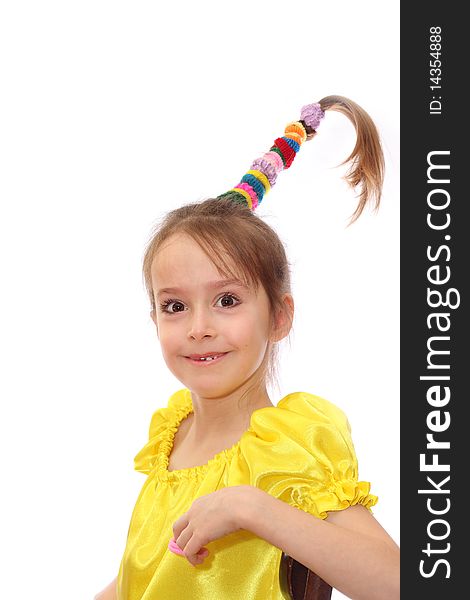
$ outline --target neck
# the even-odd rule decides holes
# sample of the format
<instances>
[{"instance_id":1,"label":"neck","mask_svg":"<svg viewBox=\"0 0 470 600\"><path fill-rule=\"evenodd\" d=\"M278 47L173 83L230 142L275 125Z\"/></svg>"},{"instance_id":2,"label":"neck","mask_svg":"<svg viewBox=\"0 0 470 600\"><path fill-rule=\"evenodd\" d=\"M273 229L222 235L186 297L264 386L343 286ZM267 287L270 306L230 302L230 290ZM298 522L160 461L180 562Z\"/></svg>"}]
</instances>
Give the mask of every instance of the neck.
<instances>
[{"instance_id":1,"label":"neck","mask_svg":"<svg viewBox=\"0 0 470 600\"><path fill-rule=\"evenodd\" d=\"M215 441L228 436L239 436L249 427L251 415L253 411L260 408L273 406L266 389L264 385L251 390L237 390L222 396L204 396L191 392L193 408L193 413L188 416L190 420L190 435L193 442L205 445L211 441Z\"/></svg>"}]
</instances>

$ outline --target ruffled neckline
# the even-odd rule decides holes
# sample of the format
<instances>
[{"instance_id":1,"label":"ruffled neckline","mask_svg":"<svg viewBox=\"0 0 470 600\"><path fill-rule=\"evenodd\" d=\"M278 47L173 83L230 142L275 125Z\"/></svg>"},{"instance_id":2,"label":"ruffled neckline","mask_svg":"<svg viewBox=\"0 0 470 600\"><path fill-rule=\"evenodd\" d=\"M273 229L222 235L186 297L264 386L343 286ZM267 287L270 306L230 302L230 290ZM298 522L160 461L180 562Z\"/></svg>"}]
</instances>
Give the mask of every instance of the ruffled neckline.
<instances>
[{"instance_id":1,"label":"ruffled neckline","mask_svg":"<svg viewBox=\"0 0 470 600\"><path fill-rule=\"evenodd\" d=\"M249 426L243 433L237 442L228 448L224 449L216 454L204 464L170 471L168 469L170 455L173 448L175 436L181 423L193 410L191 394L190 389L182 389L182 395L178 399L178 403L174 405L173 415L169 419L168 425L162 433L163 434L156 459L156 475L158 480L163 481L169 481L178 480L182 478L196 478L202 475L216 463L223 461L228 461L233 456L246 436L255 431L252 419L260 413L267 411L277 411L287 399L287 398L296 394L289 394L281 399L276 406L269 406L256 409L251 413Z\"/></svg>"}]
</instances>

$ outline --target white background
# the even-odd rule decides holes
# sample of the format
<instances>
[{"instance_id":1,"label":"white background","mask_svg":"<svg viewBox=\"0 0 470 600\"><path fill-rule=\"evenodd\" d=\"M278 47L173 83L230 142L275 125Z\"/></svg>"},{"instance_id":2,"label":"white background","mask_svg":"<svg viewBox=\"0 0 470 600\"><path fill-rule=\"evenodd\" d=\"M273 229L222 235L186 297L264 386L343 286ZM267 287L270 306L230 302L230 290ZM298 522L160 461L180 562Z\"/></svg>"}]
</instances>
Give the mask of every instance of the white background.
<instances>
[{"instance_id":1,"label":"white background","mask_svg":"<svg viewBox=\"0 0 470 600\"><path fill-rule=\"evenodd\" d=\"M291 347L285 344L282 356L282 390L271 395L274 405L287 392L306 391L320 395L340 406L348 415L359 461L359 477L372 482L372 492L380 497L373 514L399 543L399 3L389 2L238 1L233 3L211 1L163 3L140 1L23 2L18 0L0 8L0 159L1 363L2 595L6 598L90 599L116 576L126 540L131 513L145 477L133 470L133 458L146 442L151 414L181 385L167 370L161 355L141 277L143 250L153 225L169 209L224 192L238 182L253 160L268 150L288 122L299 118L301 106L331 94L342 94L361 104L375 120L381 134L386 161L386 177L382 205L377 215L367 209L356 225L345 227L357 200L342 179L347 167L338 167L355 145L354 129L343 115L328 112L315 139L303 146L291 169L281 175L257 212L277 230L286 247L293 270L293 288L296 310Z\"/></svg>"}]
</instances>

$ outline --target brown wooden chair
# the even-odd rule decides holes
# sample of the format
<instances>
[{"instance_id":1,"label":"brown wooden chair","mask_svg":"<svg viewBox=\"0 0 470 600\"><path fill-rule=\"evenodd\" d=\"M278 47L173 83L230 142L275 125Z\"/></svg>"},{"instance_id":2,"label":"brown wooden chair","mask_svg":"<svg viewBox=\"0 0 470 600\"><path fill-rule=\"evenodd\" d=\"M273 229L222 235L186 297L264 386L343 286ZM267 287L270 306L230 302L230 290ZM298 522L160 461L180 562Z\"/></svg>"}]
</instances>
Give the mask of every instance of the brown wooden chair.
<instances>
[{"instance_id":1,"label":"brown wooden chair","mask_svg":"<svg viewBox=\"0 0 470 600\"><path fill-rule=\"evenodd\" d=\"M287 596L293 600L330 600L332 593L332 587L316 574L294 559L283 552L280 563L279 576L280 586L282 590Z\"/></svg>"}]
</instances>

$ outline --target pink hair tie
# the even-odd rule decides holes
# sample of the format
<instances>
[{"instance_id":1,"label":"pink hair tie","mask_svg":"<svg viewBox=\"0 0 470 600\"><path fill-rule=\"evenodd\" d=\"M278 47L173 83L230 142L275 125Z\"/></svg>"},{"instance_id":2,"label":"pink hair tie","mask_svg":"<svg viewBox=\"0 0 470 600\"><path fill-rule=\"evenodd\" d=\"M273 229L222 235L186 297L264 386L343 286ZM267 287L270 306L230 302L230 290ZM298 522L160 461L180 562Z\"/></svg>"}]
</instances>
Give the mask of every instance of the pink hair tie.
<instances>
[{"instance_id":1,"label":"pink hair tie","mask_svg":"<svg viewBox=\"0 0 470 600\"><path fill-rule=\"evenodd\" d=\"M258 204L258 197L253 187L248 184L244 182L237 184L234 189L242 189L247 192L250 196L252 200L252 210L255 210Z\"/></svg>"},{"instance_id":2,"label":"pink hair tie","mask_svg":"<svg viewBox=\"0 0 470 600\"><path fill-rule=\"evenodd\" d=\"M168 547L172 552L179 555L184 556L184 552L179 547L176 543L175 539L173 538L171 538L170 543L169 541Z\"/></svg>"},{"instance_id":3,"label":"pink hair tie","mask_svg":"<svg viewBox=\"0 0 470 600\"><path fill-rule=\"evenodd\" d=\"M277 173L278 173L284 169L284 164L281 157L275 152L270 151L270 152L265 153L262 158L266 160L272 164L275 168Z\"/></svg>"},{"instance_id":4,"label":"pink hair tie","mask_svg":"<svg viewBox=\"0 0 470 600\"><path fill-rule=\"evenodd\" d=\"M173 536L169 542L168 547L172 552L178 555L183 556L184 556L184 552L181 549L176 543L176 542ZM204 549L199 551L198 556L203 558L203 559L207 557L209 553L209 549L205 548Z\"/></svg>"}]
</instances>

